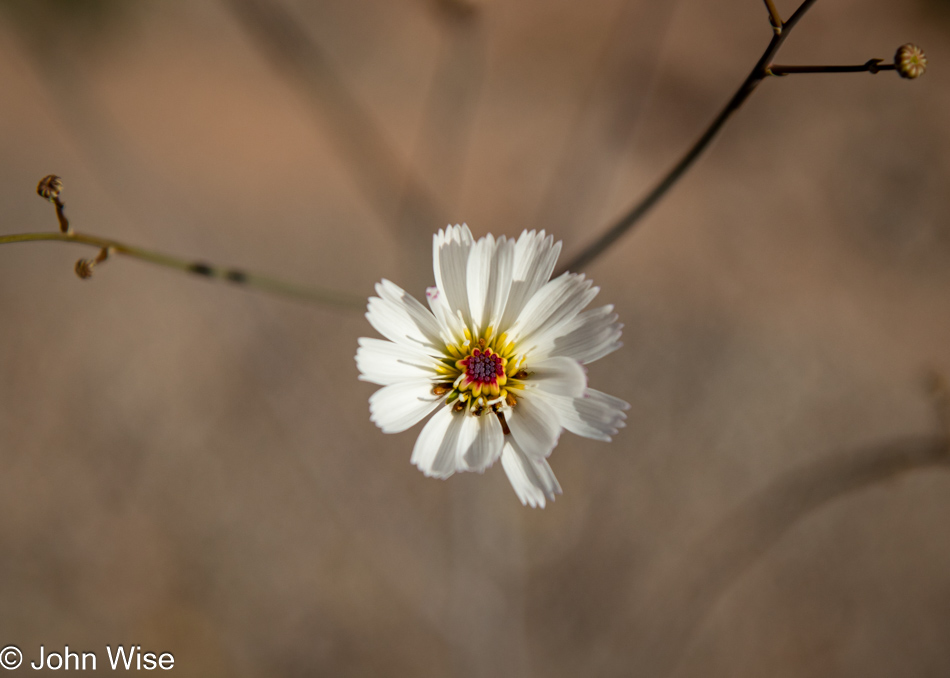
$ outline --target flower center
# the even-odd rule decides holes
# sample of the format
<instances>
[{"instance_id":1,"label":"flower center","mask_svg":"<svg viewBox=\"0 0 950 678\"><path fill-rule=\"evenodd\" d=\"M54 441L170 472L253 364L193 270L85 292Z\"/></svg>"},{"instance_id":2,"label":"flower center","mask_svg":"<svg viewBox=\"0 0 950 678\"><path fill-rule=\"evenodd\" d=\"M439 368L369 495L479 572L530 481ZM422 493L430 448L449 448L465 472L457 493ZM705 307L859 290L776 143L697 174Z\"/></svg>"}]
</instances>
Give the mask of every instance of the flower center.
<instances>
[{"instance_id":1,"label":"flower center","mask_svg":"<svg viewBox=\"0 0 950 678\"><path fill-rule=\"evenodd\" d=\"M445 382L437 384L433 389L433 395L447 395L446 402L452 403L455 410L460 412L465 410L477 416L490 412L500 413L504 407L513 407L516 403L516 396L510 391L523 388L523 379L527 377L524 367L524 360L515 355L515 348L512 342L508 342L505 335L494 336L490 328L486 336L474 339L468 331L462 345L447 345L447 355L440 370L445 376Z\"/></svg>"},{"instance_id":2,"label":"flower center","mask_svg":"<svg viewBox=\"0 0 950 678\"><path fill-rule=\"evenodd\" d=\"M495 384L499 378L505 379L504 365L506 361L495 353L489 348L482 352L477 348L466 358L458 362L460 368L464 367L466 379L471 382L479 382L485 385Z\"/></svg>"},{"instance_id":3,"label":"flower center","mask_svg":"<svg viewBox=\"0 0 950 678\"><path fill-rule=\"evenodd\" d=\"M501 391L507 382L507 375L505 370L508 360L495 352L490 347L486 346L487 341L483 339L478 342L479 348L474 348L466 357L456 361L455 366L460 373L453 383L453 387L459 391L461 395L470 394L473 404L483 398L483 394L487 397L481 405L488 405L490 400L496 400L505 396Z\"/></svg>"}]
</instances>

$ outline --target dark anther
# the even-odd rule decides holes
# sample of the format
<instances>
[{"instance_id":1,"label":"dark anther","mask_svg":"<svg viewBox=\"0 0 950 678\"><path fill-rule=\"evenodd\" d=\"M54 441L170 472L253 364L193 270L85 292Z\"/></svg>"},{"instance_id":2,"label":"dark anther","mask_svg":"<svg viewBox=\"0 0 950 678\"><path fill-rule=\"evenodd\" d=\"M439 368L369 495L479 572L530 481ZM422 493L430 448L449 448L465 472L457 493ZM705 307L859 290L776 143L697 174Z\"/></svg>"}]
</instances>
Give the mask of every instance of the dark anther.
<instances>
[{"instance_id":1,"label":"dark anther","mask_svg":"<svg viewBox=\"0 0 950 678\"><path fill-rule=\"evenodd\" d=\"M505 416L503 412L495 412L501 424L504 435L510 435L510 430L507 424Z\"/></svg>"},{"instance_id":2,"label":"dark anther","mask_svg":"<svg viewBox=\"0 0 950 678\"><path fill-rule=\"evenodd\" d=\"M247 282L247 274L241 271L232 269L227 271L225 275L226 279L232 282L237 283L243 283Z\"/></svg>"}]
</instances>

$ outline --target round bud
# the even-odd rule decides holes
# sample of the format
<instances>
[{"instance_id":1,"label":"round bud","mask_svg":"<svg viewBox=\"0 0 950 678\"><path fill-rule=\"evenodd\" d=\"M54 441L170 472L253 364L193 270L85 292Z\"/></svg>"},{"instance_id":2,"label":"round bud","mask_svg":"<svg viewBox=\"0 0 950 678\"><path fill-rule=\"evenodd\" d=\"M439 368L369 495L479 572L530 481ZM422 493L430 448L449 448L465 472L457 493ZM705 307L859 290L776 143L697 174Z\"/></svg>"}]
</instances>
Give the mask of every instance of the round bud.
<instances>
[{"instance_id":1,"label":"round bud","mask_svg":"<svg viewBox=\"0 0 950 678\"><path fill-rule=\"evenodd\" d=\"M894 61L897 71L902 78L913 79L920 77L925 72L927 64L927 60L924 53L920 48L913 44L908 43L899 47L895 55Z\"/></svg>"}]
</instances>

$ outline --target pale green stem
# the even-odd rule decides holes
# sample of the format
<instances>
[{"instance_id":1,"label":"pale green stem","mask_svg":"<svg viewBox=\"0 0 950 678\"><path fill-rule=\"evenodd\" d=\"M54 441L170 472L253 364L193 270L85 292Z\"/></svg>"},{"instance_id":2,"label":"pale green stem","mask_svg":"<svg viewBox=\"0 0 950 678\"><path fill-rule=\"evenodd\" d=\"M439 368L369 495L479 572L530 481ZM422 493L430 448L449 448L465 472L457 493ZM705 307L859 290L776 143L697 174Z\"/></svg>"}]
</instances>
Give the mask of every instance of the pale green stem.
<instances>
[{"instance_id":1,"label":"pale green stem","mask_svg":"<svg viewBox=\"0 0 950 678\"><path fill-rule=\"evenodd\" d=\"M336 291L303 286L273 278L232 268L214 266L132 246L114 240L72 232L39 232L0 236L0 245L25 242L58 241L94 247L106 250L111 254L119 254L161 266L213 279L217 279L275 295L312 303L331 305L352 310L363 309L366 302L365 298Z\"/></svg>"},{"instance_id":2,"label":"pale green stem","mask_svg":"<svg viewBox=\"0 0 950 678\"><path fill-rule=\"evenodd\" d=\"M783 23L781 16L774 3L773 0L765 0L765 4L769 13L771 26L776 33L780 33L783 27Z\"/></svg>"}]
</instances>

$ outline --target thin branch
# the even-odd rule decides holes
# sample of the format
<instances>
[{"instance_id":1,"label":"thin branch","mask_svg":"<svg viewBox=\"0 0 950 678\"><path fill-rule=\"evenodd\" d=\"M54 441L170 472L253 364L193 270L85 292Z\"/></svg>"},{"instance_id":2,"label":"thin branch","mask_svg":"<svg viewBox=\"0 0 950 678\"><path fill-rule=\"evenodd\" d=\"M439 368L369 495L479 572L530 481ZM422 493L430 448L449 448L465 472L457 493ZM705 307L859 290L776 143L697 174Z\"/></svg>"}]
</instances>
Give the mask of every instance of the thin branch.
<instances>
[{"instance_id":1,"label":"thin branch","mask_svg":"<svg viewBox=\"0 0 950 678\"><path fill-rule=\"evenodd\" d=\"M760 58L734 95L706 130L686 153L647 195L635 205L599 238L566 263L558 272L562 273L569 270L576 271L583 268L601 254L636 224L667 192L688 170L709 145L726 122L768 75L768 67L792 29L817 0L805 0L787 22L781 32L775 34Z\"/></svg>"},{"instance_id":2,"label":"thin branch","mask_svg":"<svg viewBox=\"0 0 950 678\"><path fill-rule=\"evenodd\" d=\"M99 264L110 254L119 254L164 267L197 275L210 279L216 279L268 293L301 301L334 306L346 309L361 309L365 307L365 299L337 291L307 287L234 268L215 266L203 262L184 259L165 254L128 245L115 240L72 232L39 232L0 236L0 245L28 242L57 241L99 248L102 255L95 260L80 260L77 264L77 274L83 262Z\"/></svg>"},{"instance_id":3,"label":"thin branch","mask_svg":"<svg viewBox=\"0 0 950 678\"><path fill-rule=\"evenodd\" d=\"M777 76L800 73L843 73L868 72L875 74L881 71L898 70L895 63L882 63L883 59L872 59L862 65L773 65L768 68L769 74Z\"/></svg>"}]
</instances>

